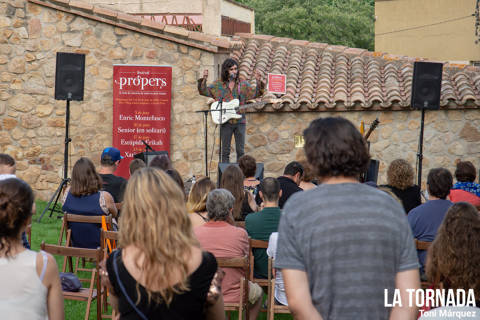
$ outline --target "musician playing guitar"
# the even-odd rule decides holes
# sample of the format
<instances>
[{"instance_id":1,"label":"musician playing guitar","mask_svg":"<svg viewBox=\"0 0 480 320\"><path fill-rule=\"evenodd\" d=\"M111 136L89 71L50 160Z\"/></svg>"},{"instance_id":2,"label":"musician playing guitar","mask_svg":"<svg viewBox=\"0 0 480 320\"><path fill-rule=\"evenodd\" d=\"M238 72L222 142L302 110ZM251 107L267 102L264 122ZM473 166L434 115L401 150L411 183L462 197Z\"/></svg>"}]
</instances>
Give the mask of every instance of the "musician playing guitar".
<instances>
[{"instance_id":1,"label":"musician playing guitar","mask_svg":"<svg viewBox=\"0 0 480 320\"><path fill-rule=\"evenodd\" d=\"M256 70L255 75L256 83L256 87L252 87L247 81L238 79L238 62L233 59L229 58L223 62L221 70L221 79L214 82L207 87L208 70L204 70L203 77L198 80L198 90L200 95L214 98L217 101L227 102L238 98L240 105L244 105L248 100L256 98L262 95L264 91L265 85L261 80L261 74ZM246 120L244 110L241 110L242 116L238 119L231 119L221 125L220 132L222 148L221 162L230 162L230 148L232 135L234 134L237 157L237 161L244 153L244 149L246 129Z\"/></svg>"}]
</instances>

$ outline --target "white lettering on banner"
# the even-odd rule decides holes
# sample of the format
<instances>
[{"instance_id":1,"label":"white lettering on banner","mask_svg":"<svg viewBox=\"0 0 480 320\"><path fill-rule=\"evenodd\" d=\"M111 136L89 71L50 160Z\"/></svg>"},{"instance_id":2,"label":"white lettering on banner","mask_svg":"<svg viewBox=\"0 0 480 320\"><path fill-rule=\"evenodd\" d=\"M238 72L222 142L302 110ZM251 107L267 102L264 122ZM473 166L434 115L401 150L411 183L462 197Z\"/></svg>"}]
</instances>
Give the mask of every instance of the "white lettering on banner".
<instances>
[{"instance_id":1,"label":"white lettering on banner","mask_svg":"<svg viewBox=\"0 0 480 320\"><path fill-rule=\"evenodd\" d=\"M117 130L118 133L131 133L135 132L135 128L124 128L118 127Z\"/></svg>"},{"instance_id":2,"label":"white lettering on banner","mask_svg":"<svg viewBox=\"0 0 480 320\"><path fill-rule=\"evenodd\" d=\"M143 142L140 140L131 140L121 139L120 142L121 145L129 145L134 146L139 145L143 145ZM163 141L159 140L146 140L146 141L149 145L156 146L154 145L161 146L163 145Z\"/></svg>"},{"instance_id":3,"label":"white lettering on banner","mask_svg":"<svg viewBox=\"0 0 480 320\"><path fill-rule=\"evenodd\" d=\"M134 120L133 116L131 116L120 114L119 116L119 120Z\"/></svg>"},{"instance_id":4,"label":"white lettering on banner","mask_svg":"<svg viewBox=\"0 0 480 320\"><path fill-rule=\"evenodd\" d=\"M137 77L120 77L118 81L116 79L114 83L118 84L120 89L123 89L124 86L132 86L139 87L142 91L147 87L155 87L162 88L166 86L167 86L167 82L166 78L148 78L142 77L138 74Z\"/></svg>"},{"instance_id":5,"label":"white lettering on banner","mask_svg":"<svg viewBox=\"0 0 480 320\"><path fill-rule=\"evenodd\" d=\"M166 118L162 116L158 117L153 115L151 116L145 116L135 115L135 120L140 121L165 121L166 119Z\"/></svg>"}]
</instances>

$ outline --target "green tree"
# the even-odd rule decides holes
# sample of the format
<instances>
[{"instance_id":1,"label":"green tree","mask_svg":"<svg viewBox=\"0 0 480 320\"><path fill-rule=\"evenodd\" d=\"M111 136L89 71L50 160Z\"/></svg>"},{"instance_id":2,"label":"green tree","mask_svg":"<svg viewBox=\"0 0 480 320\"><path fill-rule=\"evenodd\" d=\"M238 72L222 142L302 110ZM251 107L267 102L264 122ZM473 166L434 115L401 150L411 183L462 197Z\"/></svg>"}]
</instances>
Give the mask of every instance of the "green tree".
<instances>
[{"instance_id":1,"label":"green tree","mask_svg":"<svg viewBox=\"0 0 480 320\"><path fill-rule=\"evenodd\" d=\"M374 0L242 0L241 2L255 9L256 31L258 33L311 41L369 49L374 50Z\"/></svg>"}]
</instances>

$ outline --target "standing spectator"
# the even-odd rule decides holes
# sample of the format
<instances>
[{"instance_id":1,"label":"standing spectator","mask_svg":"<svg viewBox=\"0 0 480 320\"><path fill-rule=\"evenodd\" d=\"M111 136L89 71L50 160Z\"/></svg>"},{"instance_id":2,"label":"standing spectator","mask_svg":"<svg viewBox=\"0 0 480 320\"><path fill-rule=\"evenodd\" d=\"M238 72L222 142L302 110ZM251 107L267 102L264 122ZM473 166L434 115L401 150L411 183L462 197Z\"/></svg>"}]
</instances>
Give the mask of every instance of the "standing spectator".
<instances>
[{"instance_id":1,"label":"standing spectator","mask_svg":"<svg viewBox=\"0 0 480 320\"><path fill-rule=\"evenodd\" d=\"M211 181L209 177L204 177L196 182L193 186L188 197L187 206L187 211L188 209L190 219L194 228L198 226L202 225L208 221L207 211L206 207L207 197L210 191L215 190L215 184Z\"/></svg>"},{"instance_id":2,"label":"standing spectator","mask_svg":"<svg viewBox=\"0 0 480 320\"><path fill-rule=\"evenodd\" d=\"M93 164L88 158L82 157L73 166L70 186L65 192L63 199L63 203L62 210L67 213L90 216L105 215L111 214L114 218L117 214L117 210L112 196L107 191L101 191L102 181L100 177L97 173ZM84 248L91 248L95 249L100 246L100 225L85 223L72 222L68 224L72 232L71 237L73 246Z\"/></svg>"},{"instance_id":3,"label":"standing spectator","mask_svg":"<svg viewBox=\"0 0 480 320\"><path fill-rule=\"evenodd\" d=\"M398 199L400 199L406 213L410 212L414 208L421 205L421 193L419 186L414 184L414 170L410 164L404 159L397 159L391 162L387 170L387 184L380 187L384 191L393 193Z\"/></svg>"},{"instance_id":4,"label":"standing spectator","mask_svg":"<svg viewBox=\"0 0 480 320\"><path fill-rule=\"evenodd\" d=\"M244 190L243 186L244 176L241 170L236 166L232 164L227 167L223 173L221 179L220 183L220 187L228 190L232 193L235 199L235 203L233 209L233 217L235 221L244 221L246 216L250 213L257 211L257 205L254 198L250 192Z\"/></svg>"},{"instance_id":5,"label":"standing spectator","mask_svg":"<svg viewBox=\"0 0 480 320\"><path fill-rule=\"evenodd\" d=\"M294 194L285 205L279 227L278 249L275 267L282 269L289 307L296 319L389 319L416 319L416 307L408 307L408 289L419 289L418 263L411 231L401 205L385 193L369 186L359 183L358 178L366 170L369 158L365 141L353 124L346 119L329 117L314 120L304 132L307 159L323 184L311 190ZM384 291L388 290L390 302L395 288L399 289L403 305L390 308L384 306Z\"/></svg>"},{"instance_id":6,"label":"standing spectator","mask_svg":"<svg viewBox=\"0 0 480 320\"><path fill-rule=\"evenodd\" d=\"M452 202L457 202L464 201L470 203L480 209L480 185L474 182L476 178L476 169L474 165L469 161L461 161L457 163L455 173L455 177L457 181L453 186L449 196Z\"/></svg>"},{"instance_id":7,"label":"standing spectator","mask_svg":"<svg viewBox=\"0 0 480 320\"><path fill-rule=\"evenodd\" d=\"M249 214L246 218L245 222L245 226L249 236L252 239L268 241L270 235L278 230L278 226L281 214L281 210L278 206L278 201L282 192L279 183L276 178L268 177L260 183L260 197L262 198L264 205L264 209L256 213ZM258 248L253 250L254 258L254 276L257 278L262 278L266 279L268 276L268 258L265 249Z\"/></svg>"},{"instance_id":8,"label":"standing spectator","mask_svg":"<svg viewBox=\"0 0 480 320\"><path fill-rule=\"evenodd\" d=\"M119 149L112 147L108 147L103 150L101 157L100 168L98 172L102 180L102 190L107 192L112 195L117 209L121 209L121 203L123 200L123 195L127 182L127 180L122 177L114 175L114 173L123 158L120 153Z\"/></svg>"},{"instance_id":9,"label":"standing spectator","mask_svg":"<svg viewBox=\"0 0 480 320\"><path fill-rule=\"evenodd\" d=\"M244 189L250 192L255 197L258 192L257 188L261 181L255 178L256 168L256 159L251 156L247 155L243 155L238 161L239 168L240 168L244 175Z\"/></svg>"},{"instance_id":10,"label":"standing spectator","mask_svg":"<svg viewBox=\"0 0 480 320\"><path fill-rule=\"evenodd\" d=\"M112 285L113 307L119 311L121 319L201 319L217 320L224 319L223 301L220 297L212 304L207 305L207 295L217 269L217 264L213 255L202 250L193 233L192 227L186 211L183 192L165 172L152 168L145 168L138 171L129 181L125 194L125 202L120 222L119 238L122 248L109 255L106 265L108 277L103 280Z\"/></svg>"},{"instance_id":11,"label":"standing spectator","mask_svg":"<svg viewBox=\"0 0 480 320\"><path fill-rule=\"evenodd\" d=\"M30 222L34 209L34 195L29 185L20 179L12 178L0 181L0 312L2 319L28 319L43 320L47 318L51 320L64 320L63 298L58 269L55 259L50 255L42 251L38 253L24 248L20 239L22 233Z\"/></svg>"},{"instance_id":12,"label":"standing spectator","mask_svg":"<svg viewBox=\"0 0 480 320\"><path fill-rule=\"evenodd\" d=\"M278 177L277 180L279 181L281 190L282 190L282 195L279 200L279 206L281 210L286 202L290 197L290 196L299 191L304 191L299 187L304 171L303 165L296 161L288 163L284 170L283 176Z\"/></svg>"},{"instance_id":13,"label":"standing spectator","mask_svg":"<svg viewBox=\"0 0 480 320\"><path fill-rule=\"evenodd\" d=\"M225 189L217 189L210 192L207 199L208 222L194 229L197 238L204 249L212 253L218 258L231 258L247 256L248 254L249 245L247 232L243 228L235 227L227 222L231 216L235 200L231 192ZM229 268L224 268L225 274L222 284L222 291L225 302L238 302L240 298L240 278L248 276L242 270ZM249 318L253 320L257 318L261 304L262 290L258 284L249 282L249 303L251 304Z\"/></svg>"},{"instance_id":14,"label":"standing spectator","mask_svg":"<svg viewBox=\"0 0 480 320\"><path fill-rule=\"evenodd\" d=\"M411 210L408 215L408 220L410 224L414 238L420 241L432 242L435 238L438 229L442 222L447 211L453 203L446 199L452 187L453 182L453 178L451 174L447 169L441 168L435 168L430 170L427 179L427 188L429 196L429 200L425 203ZM420 264L420 271L422 276L424 273L425 260L427 253L425 250L418 250L418 256Z\"/></svg>"},{"instance_id":15,"label":"standing spectator","mask_svg":"<svg viewBox=\"0 0 480 320\"><path fill-rule=\"evenodd\" d=\"M129 167L130 176L133 175L134 172L142 168L146 167L146 166L145 162L141 159L136 158L131 161Z\"/></svg>"}]
</instances>

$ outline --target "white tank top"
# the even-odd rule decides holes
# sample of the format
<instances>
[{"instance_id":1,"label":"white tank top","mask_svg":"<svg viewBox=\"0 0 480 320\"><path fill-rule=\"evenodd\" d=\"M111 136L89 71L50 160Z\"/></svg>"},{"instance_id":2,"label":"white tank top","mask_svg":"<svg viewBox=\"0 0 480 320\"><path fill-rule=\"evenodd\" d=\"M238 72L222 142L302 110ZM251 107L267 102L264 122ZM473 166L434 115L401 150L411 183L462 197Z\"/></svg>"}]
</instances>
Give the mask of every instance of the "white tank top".
<instances>
[{"instance_id":1,"label":"white tank top","mask_svg":"<svg viewBox=\"0 0 480 320\"><path fill-rule=\"evenodd\" d=\"M39 277L36 270L36 266L37 252L26 250L13 257L8 258L0 257L0 316L2 319L35 320L43 320L47 319L47 298L48 290L42 283L43 277L45 273L47 264L47 257L45 252L41 251L43 258L43 264L41 276Z\"/></svg>"}]
</instances>

